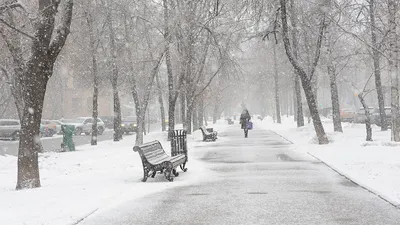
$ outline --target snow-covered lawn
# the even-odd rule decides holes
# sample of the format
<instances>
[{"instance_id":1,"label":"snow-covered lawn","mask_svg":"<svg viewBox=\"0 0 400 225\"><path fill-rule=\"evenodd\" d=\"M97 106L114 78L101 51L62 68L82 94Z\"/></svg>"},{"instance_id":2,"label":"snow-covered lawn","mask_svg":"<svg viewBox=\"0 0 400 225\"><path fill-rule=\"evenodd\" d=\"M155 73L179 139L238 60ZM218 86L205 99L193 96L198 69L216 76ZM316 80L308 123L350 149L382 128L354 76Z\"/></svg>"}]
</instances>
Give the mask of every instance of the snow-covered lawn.
<instances>
[{"instance_id":1,"label":"snow-covered lawn","mask_svg":"<svg viewBox=\"0 0 400 225\"><path fill-rule=\"evenodd\" d=\"M138 153L132 151L135 135L127 136L121 142L104 141L95 146L86 145L77 147L77 151L61 153L45 153L40 155L40 171L42 187L38 189L15 191L17 158L12 156L0 156L0 224L8 225L21 224L27 225L60 224L64 225L71 224L90 214L115 206L122 202L127 201L169 188L181 185L187 185L209 178L210 174L200 161L190 155L201 155L201 153L189 152L188 173L180 172L180 176L172 182L167 182L163 175L158 175L153 179L149 178L145 184L140 181L143 174L141 161ZM169 144L166 139L166 133L155 132L145 136L145 141L159 140L169 154ZM188 138L189 151L200 145L208 145L202 142L201 132L197 131ZM224 126L222 120L221 124L211 125L219 132Z\"/></svg>"},{"instance_id":2,"label":"snow-covered lawn","mask_svg":"<svg viewBox=\"0 0 400 225\"><path fill-rule=\"evenodd\" d=\"M351 179L355 182L391 202L396 205L400 205L400 145L390 141L390 131L382 132L379 127L373 126L373 142L365 142L366 133L364 124L357 124L343 123L344 134L334 133L332 121L328 119L323 120L325 129L331 142L330 144L321 146L316 144L316 139L312 124L306 124L306 126L298 129L292 118L283 117L282 124L274 124L271 118L268 118L263 121L256 121L257 126L272 130L283 136L294 143L294 150L308 153L317 158L323 161L337 171Z\"/></svg>"}]
</instances>

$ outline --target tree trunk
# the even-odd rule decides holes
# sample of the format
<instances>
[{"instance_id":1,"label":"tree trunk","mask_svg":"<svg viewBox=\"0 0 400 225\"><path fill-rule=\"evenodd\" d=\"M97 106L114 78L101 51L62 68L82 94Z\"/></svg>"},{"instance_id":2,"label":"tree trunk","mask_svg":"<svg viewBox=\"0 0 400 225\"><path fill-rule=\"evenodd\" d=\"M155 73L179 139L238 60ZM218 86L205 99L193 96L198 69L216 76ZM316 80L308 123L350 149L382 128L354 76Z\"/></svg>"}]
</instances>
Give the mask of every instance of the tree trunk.
<instances>
[{"instance_id":1,"label":"tree trunk","mask_svg":"<svg viewBox=\"0 0 400 225\"><path fill-rule=\"evenodd\" d=\"M359 99L364 109L366 118L366 141L372 141L372 134L371 121L369 109L365 102L365 101L361 92L358 96Z\"/></svg>"},{"instance_id":2,"label":"tree trunk","mask_svg":"<svg viewBox=\"0 0 400 225\"><path fill-rule=\"evenodd\" d=\"M273 46L274 65L274 73L275 99L275 106L277 118L277 123L281 124L280 100L279 91L279 78L277 62L276 49L276 43L274 43Z\"/></svg>"},{"instance_id":3,"label":"tree trunk","mask_svg":"<svg viewBox=\"0 0 400 225\"><path fill-rule=\"evenodd\" d=\"M304 126L304 118L302 104L301 88L300 83L300 79L295 70L294 72L294 76L295 98L295 116L297 123L297 127L300 127ZM292 34L293 52L294 57L297 61L298 57L298 42L297 35L298 37L297 18L297 12L294 0L291 0L290 5L290 10L292 15L291 17L291 21L293 28L291 34Z\"/></svg>"},{"instance_id":4,"label":"tree trunk","mask_svg":"<svg viewBox=\"0 0 400 225\"><path fill-rule=\"evenodd\" d=\"M167 0L163 0L164 16L164 39L166 40L165 55L165 60L167 68L168 80L168 130L172 132L175 128L175 114L176 104L178 96L178 88L176 88L175 81L173 74L173 70L171 60L170 46L171 42L171 35L169 31L169 16L168 9ZM168 140L170 140L170 132L168 132Z\"/></svg>"},{"instance_id":5,"label":"tree trunk","mask_svg":"<svg viewBox=\"0 0 400 225\"><path fill-rule=\"evenodd\" d=\"M388 125L386 119L386 114L385 110L384 97L382 89L381 79L380 58L377 41L376 32L375 11L375 0L369 0L369 9L371 32L372 50L372 54L374 65L375 84L377 92L378 101L380 118L381 129L382 131L386 131L388 129Z\"/></svg>"},{"instance_id":6,"label":"tree trunk","mask_svg":"<svg viewBox=\"0 0 400 225\"><path fill-rule=\"evenodd\" d=\"M203 126L204 122L204 103L203 96L202 95L199 99L199 102L197 110L198 110L198 128L202 126Z\"/></svg>"},{"instance_id":7,"label":"tree trunk","mask_svg":"<svg viewBox=\"0 0 400 225\"><path fill-rule=\"evenodd\" d=\"M144 132L144 117L142 115L138 115L142 113L139 113L137 116L137 126L136 139L135 144L136 146L141 145L143 144Z\"/></svg>"},{"instance_id":8,"label":"tree trunk","mask_svg":"<svg viewBox=\"0 0 400 225\"><path fill-rule=\"evenodd\" d=\"M50 74L44 72L50 70L42 67L31 65L30 68L24 76L24 80L25 84L31 84L29 85L24 85L24 94L25 106L23 112L23 119L21 125L18 158L18 176L16 189L35 188L41 186L40 179L38 161L38 154L41 150L40 139L40 126L45 93L48 79L45 78ZM38 59L35 63L39 64L42 60ZM30 73L38 75L36 76L30 76Z\"/></svg>"},{"instance_id":9,"label":"tree trunk","mask_svg":"<svg viewBox=\"0 0 400 225\"><path fill-rule=\"evenodd\" d=\"M325 41L326 45L327 63L327 68L330 81L331 100L332 108L333 123L334 127L334 132L343 132L341 124L340 112L339 97L336 79L336 72L334 64L333 66L333 62L332 51L333 53L332 37L329 36L330 32L330 26L327 30L327 32Z\"/></svg>"},{"instance_id":10,"label":"tree trunk","mask_svg":"<svg viewBox=\"0 0 400 225\"><path fill-rule=\"evenodd\" d=\"M186 121L186 102L185 95L182 91L181 93L180 96L181 106L180 104L181 108L181 118L183 126L183 129L186 129L187 128Z\"/></svg>"},{"instance_id":11,"label":"tree trunk","mask_svg":"<svg viewBox=\"0 0 400 225\"><path fill-rule=\"evenodd\" d=\"M89 34L89 41L92 59L92 65L93 87L93 99L92 115L93 119L92 130L91 145L97 145L98 127L97 129L98 108L98 77L97 68L96 47L96 42L94 33L93 28L93 16L91 13L87 13L86 18L88 26Z\"/></svg>"},{"instance_id":12,"label":"tree trunk","mask_svg":"<svg viewBox=\"0 0 400 225\"><path fill-rule=\"evenodd\" d=\"M119 96L119 92L118 92L116 80L114 80L112 85L113 91L113 99L114 105L113 103L114 109L114 141L118 141L122 139L121 122L121 108Z\"/></svg>"},{"instance_id":13,"label":"tree trunk","mask_svg":"<svg viewBox=\"0 0 400 225\"><path fill-rule=\"evenodd\" d=\"M110 43L111 53L111 58L110 56L111 65L112 69L111 82L113 93L114 121L113 127L114 129L114 141L119 141L122 135L120 132L121 114L119 98L118 89L117 91L118 85L118 70L116 62L117 58L116 48L115 43L115 37L112 20L110 13L107 24L109 29L110 34L109 45Z\"/></svg>"},{"instance_id":14,"label":"tree trunk","mask_svg":"<svg viewBox=\"0 0 400 225\"><path fill-rule=\"evenodd\" d=\"M193 104L192 115L192 117L193 131L197 131L195 130L199 129L199 126L198 121L199 123L198 116L198 108L197 110L198 106L197 101Z\"/></svg>"},{"instance_id":15,"label":"tree trunk","mask_svg":"<svg viewBox=\"0 0 400 225\"><path fill-rule=\"evenodd\" d=\"M110 12L107 24L110 34L109 41L111 52L111 58L110 58L112 70L111 81L112 88L113 90L114 122L114 141L118 141L123 138L122 137L121 126L121 110L118 89L118 76L119 78L118 70L116 62L117 58L117 51L115 43L115 35L113 25L113 21Z\"/></svg>"},{"instance_id":16,"label":"tree trunk","mask_svg":"<svg viewBox=\"0 0 400 225\"><path fill-rule=\"evenodd\" d=\"M187 109L186 120L186 128L187 134L191 134L192 132L192 118L193 108L189 108Z\"/></svg>"},{"instance_id":17,"label":"tree trunk","mask_svg":"<svg viewBox=\"0 0 400 225\"><path fill-rule=\"evenodd\" d=\"M282 31L283 39L287 56L289 60L295 69L297 73L300 77L307 101L310 112L312 118L315 131L318 138L319 144L325 144L329 143L325 133L324 128L320 119L315 97L311 85L311 81L309 77L304 70L299 64L297 60L294 57L292 52L289 38L288 33L287 15L286 6L286 0L280 0L281 8ZM319 33L317 45L317 52L315 60L315 64L319 63L318 62L319 56L318 48L320 50L322 42L324 29L324 17L323 19Z\"/></svg>"},{"instance_id":18,"label":"tree trunk","mask_svg":"<svg viewBox=\"0 0 400 225\"><path fill-rule=\"evenodd\" d=\"M206 108L207 107L202 108L204 109L203 113L204 117L204 125L207 126L208 126L208 112Z\"/></svg>"},{"instance_id":19,"label":"tree trunk","mask_svg":"<svg viewBox=\"0 0 400 225\"><path fill-rule=\"evenodd\" d=\"M162 90L161 85L159 78L159 76L157 73L156 78L158 93L158 102L159 100L160 109L161 123L162 131L166 131L165 113L163 98Z\"/></svg>"},{"instance_id":20,"label":"tree trunk","mask_svg":"<svg viewBox=\"0 0 400 225\"><path fill-rule=\"evenodd\" d=\"M389 20L389 32L388 36L389 48L389 69L391 76L391 111L392 115L391 140L396 142L400 142L400 130L399 111L400 110L399 103L399 79L398 74L399 70L398 57L398 48L396 28L397 28L396 19L396 14L398 9L397 4L398 4L396 0L388 0L389 16L388 14Z\"/></svg>"}]
</instances>

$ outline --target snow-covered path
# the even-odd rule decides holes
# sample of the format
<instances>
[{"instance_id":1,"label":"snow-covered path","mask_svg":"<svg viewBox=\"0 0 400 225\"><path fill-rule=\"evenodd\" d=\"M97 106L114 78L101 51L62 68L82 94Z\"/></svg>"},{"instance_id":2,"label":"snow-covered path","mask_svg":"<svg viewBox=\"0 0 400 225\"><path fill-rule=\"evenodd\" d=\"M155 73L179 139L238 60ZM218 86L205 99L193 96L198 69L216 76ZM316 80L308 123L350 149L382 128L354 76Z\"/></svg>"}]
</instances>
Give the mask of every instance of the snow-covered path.
<instances>
[{"instance_id":1,"label":"snow-covered path","mask_svg":"<svg viewBox=\"0 0 400 225\"><path fill-rule=\"evenodd\" d=\"M249 139L244 139L241 130L234 126L219 134L221 138L214 143L207 143L190 150L190 156L201 160L210 172L206 174L197 172L198 168L188 166L190 170L176 179L183 180L191 176L207 176L200 179L201 181L185 186L178 186L142 198L127 202L108 210L95 213L80 223L86 225L115 224L250 224L397 224L400 219L400 211L373 194L361 188L337 174L323 164L308 156L290 150L290 143L278 135L270 131L262 130L251 131Z\"/></svg>"}]
</instances>

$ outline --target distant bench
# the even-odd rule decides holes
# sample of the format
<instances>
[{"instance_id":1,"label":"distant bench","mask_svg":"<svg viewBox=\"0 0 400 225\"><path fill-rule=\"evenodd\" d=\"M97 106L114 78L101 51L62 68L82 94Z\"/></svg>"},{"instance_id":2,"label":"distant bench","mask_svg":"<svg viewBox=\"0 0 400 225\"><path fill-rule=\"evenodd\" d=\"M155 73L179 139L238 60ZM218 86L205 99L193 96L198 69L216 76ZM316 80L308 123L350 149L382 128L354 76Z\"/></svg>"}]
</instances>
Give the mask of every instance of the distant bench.
<instances>
[{"instance_id":1,"label":"distant bench","mask_svg":"<svg viewBox=\"0 0 400 225\"><path fill-rule=\"evenodd\" d=\"M206 128L205 126L201 126L203 127L200 127L201 132L202 130L203 137L203 141L215 141L217 138L217 132L212 130L214 129L212 128Z\"/></svg>"},{"instance_id":2,"label":"distant bench","mask_svg":"<svg viewBox=\"0 0 400 225\"><path fill-rule=\"evenodd\" d=\"M179 176L179 174L176 170L176 167L183 165L187 160L187 156L184 154L179 154L172 157L166 154L162 146L159 141L153 141L139 146L135 146L133 149L134 151L139 153L142 162L144 174L142 182L145 182L150 175L153 179L157 172L164 173L166 179L172 182L174 177L171 177L171 172L175 177Z\"/></svg>"}]
</instances>

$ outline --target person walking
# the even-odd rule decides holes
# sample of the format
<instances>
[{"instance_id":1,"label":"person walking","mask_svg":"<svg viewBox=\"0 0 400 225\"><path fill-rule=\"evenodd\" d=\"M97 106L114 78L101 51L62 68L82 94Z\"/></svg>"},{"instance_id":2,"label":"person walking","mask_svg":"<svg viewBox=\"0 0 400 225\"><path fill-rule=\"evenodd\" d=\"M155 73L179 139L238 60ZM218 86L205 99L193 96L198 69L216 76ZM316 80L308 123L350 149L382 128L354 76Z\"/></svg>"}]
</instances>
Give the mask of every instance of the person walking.
<instances>
[{"instance_id":1,"label":"person walking","mask_svg":"<svg viewBox=\"0 0 400 225\"><path fill-rule=\"evenodd\" d=\"M248 129L249 131L248 125L249 121L250 123L251 117L247 109L244 109L240 117L241 130L242 128L244 131L245 138L249 137L248 136Z\"/></svg>"}]
</instances>

